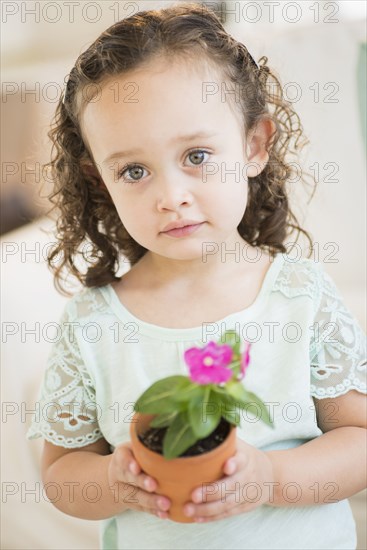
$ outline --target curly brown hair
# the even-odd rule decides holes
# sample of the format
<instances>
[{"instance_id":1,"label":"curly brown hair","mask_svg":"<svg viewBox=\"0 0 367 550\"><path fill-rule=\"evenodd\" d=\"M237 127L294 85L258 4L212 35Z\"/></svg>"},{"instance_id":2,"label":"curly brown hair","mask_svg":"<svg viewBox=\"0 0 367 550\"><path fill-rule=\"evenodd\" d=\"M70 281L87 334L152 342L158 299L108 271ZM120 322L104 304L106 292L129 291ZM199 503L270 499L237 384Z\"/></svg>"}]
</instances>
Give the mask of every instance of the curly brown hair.
<instances>
[{"instance_id":1,"label":"curly brown hair","mask_svg":"<svg viewBox=\"0 0 367 550\"><path fill-rule=\"evenodd\" d=\"M312 247L312 238L300 226L290 207L286 184L295 174L294 162L285 159L288 154L294 155L307 143L300 120L290 103L285 100L280 82L267 65L268 57L262 56L257 65L244 45L227 33L216 14L204 5L184 3L158 10L142 11L118 22L103 32L87 50L80 55L70 73L64 96L58 103L54 120L48 135L52 142L52 160L44 166L50 170L54 188L48 197L53 205L48 213L58 208L56 224L56 242L49 252L47 260L49 268L54 271L54 284L61 293L70 295L61 284L64 270L71 273L86 287L99 287L120 279L116 275L123 256L132 266L148 251L129 235L122 223L109 194L102 182L91 155L82 137L80 118L83 108L91 98L84 93L87 87L99 86L108 79L144 66L157 57L169 59L196 59L200 56L216 67L228 84L239 86L240 94L239 108L242 116L245 135L264 117L270 118L275 122L276 131L272 143L268 145L269 161L259 175L249 179L249 192L246 210L237 229L242 238L251 245L266 250L272 255L286 252L285 239L294 230L305 235ZM87 272L83 274L76 264L76 259L80 254L88 264ZM303 170L298 168L297 176L305 183ZM88 254L80 246L88 242ZM54 260L61 257L61 263Z\"/></svg>"}]
</instances>

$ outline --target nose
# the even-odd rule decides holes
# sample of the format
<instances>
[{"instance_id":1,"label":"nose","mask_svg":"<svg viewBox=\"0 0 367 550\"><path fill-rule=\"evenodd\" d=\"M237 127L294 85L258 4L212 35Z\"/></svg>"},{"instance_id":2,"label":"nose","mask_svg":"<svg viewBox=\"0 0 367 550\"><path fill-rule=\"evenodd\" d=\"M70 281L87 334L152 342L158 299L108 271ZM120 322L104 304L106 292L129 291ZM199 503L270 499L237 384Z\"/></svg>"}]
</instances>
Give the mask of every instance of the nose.
<instances>
[{"instance_id":1,"label":"nose","mask_svg":"<svg viewBox=\"0 0 367 550\"><path fill-rule=\"evenodd\" d=\"M168 182L168 178L161 180L159 187L159 195L157 199L157 209L159 212L169 210L175 211L182 206L190 206L193 201L192 195L187 186L178 178L173 176Z\"/></svg>"}]
</instances>

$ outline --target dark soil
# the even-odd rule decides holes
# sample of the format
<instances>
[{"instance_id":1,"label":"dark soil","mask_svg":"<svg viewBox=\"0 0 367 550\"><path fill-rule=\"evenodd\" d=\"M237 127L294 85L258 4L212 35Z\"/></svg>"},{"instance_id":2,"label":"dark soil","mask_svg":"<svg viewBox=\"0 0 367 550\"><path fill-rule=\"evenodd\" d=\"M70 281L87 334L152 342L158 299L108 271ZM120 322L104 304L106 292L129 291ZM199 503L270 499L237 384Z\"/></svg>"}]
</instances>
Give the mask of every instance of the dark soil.
<instances>
[{"instance_id":1,"label":"dark soil","mask_svg":"<svg viewBox=\"0 0 367 550\"><path fill-rule=\"evenodd\" d=\"M219 424L212 434L198 441L184 452L181 456L183 457L188 456L193 456L209 452L221 444L226 438L230 430L230 424L222 417ZM168 428L153 428L151 427L142 434L138 435L139 440L147 447L151 450L160 454L163 454L162 450L163 448L163 438Z\"/></svg>"}]
</instances>

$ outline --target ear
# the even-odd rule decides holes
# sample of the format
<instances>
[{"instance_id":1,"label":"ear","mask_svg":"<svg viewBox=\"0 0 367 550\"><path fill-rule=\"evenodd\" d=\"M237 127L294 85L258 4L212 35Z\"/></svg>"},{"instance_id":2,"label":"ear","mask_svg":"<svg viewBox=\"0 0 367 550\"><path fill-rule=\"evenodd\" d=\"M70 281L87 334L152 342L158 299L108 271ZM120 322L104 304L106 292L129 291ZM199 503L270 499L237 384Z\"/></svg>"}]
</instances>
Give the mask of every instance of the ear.
<instances>
[{"instance_id":1,"label":"ear","mask_svg":"<svg viewBox=\"0 0 367 550\"><path fill-rule=\"evenodd\" d=\"M269 159L269 154L267 151L273 144L275 136L277 132L275 124L271 118L262 118L249 133L248 138L246 141L245 151L246 171L247 177L254 177L261 173L265 167Z\"/></svg>"}]
</instances>

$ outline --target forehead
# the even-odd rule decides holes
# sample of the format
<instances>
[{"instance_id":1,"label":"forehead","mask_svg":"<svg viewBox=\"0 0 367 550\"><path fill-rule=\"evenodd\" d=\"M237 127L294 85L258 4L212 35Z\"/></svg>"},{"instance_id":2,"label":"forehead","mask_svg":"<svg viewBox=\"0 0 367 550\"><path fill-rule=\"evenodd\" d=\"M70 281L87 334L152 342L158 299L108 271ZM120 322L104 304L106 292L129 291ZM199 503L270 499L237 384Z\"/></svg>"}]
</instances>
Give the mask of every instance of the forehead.
<instances>
[{"instance_id":1,"label":"forehead","mask_svg":"<svg viewBox=\"0 0 367 550\"><path fill-rule=\"evenodd\" d=\"M93 152L97 150L101 155L109 151L115 144L116 136L127 145L131 142L139 146L142 139L148 144L150 139L172 140L176 134L191 133L194 127L211 131L219 128L223 131L233 129L234 125L240 125L239 115L234 113L230 99L228 91L228 84L218 70L206 62L189 62L182 60L174 62L159 60L143 68L121 75L117 75L104 82L93 101L88 102L81 117L82 132Z\"/></svg>"}]
</instances>

